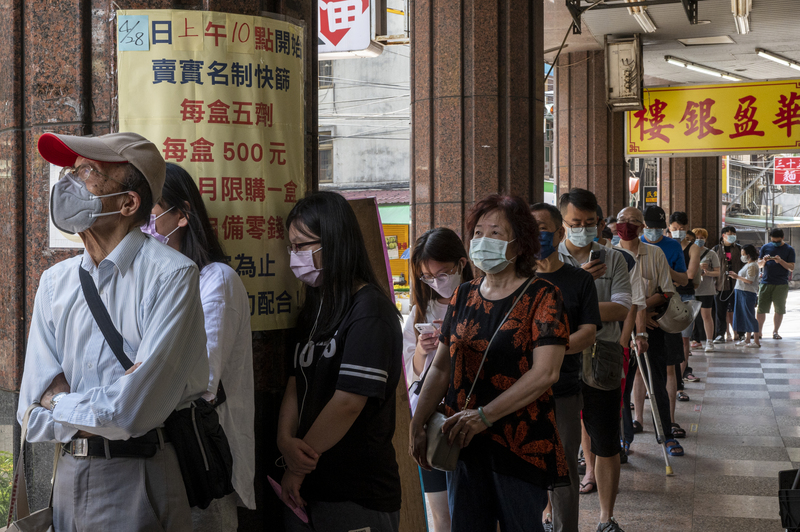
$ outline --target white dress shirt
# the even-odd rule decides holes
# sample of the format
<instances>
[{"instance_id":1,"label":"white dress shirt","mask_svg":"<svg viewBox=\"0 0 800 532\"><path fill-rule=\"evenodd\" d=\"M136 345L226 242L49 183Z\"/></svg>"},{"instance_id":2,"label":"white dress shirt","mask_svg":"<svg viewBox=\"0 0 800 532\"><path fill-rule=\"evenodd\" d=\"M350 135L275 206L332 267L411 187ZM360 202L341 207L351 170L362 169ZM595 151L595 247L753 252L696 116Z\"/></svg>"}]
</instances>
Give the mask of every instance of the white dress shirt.
<instances>
[{"instance_id":1,"label":"white dress shirt","mask_svg":"<svg viewBox=\"0 0 800 532\"><path fill-rule=\"evenodd\" d=\"M200 274L200 294L204 313L210 373L206 398L213 398L221 379L227 400L217 408L220 422L228 439L233 457L233 470L232 483L244 506L255 510L254 481L255 464L254 425L254 389L252 339L250 324L250 306L247 292L239 277L233 269L223 263L211 263L203 268Z\"/></svg>"},{"instance_id":2,"label":"white dress shirt","mask_svg":"<svg viewBox=\"0 0 800 532\"><path fill-rule=\"evenodd\" d=\"M417 337L414 325L416 314L416 306L413 306L404 325L403 332L403 348L404 368L407 388L413 383L421 378L421 374L417 374L414 370L413 365L413 359L417 344ZM444 320L448 304L439 303L435 298L430 300L426 314L426 322L431 323L436 320ZM430 366L437 350L426 353L426 359L423 372Z\"/></svg>"},{"instance_id":3,"label":"white dress shirt","mask_svg":"<svg viewBox=\"0 0 800 532\"><path fill-rule=\"evenodd\" d=\"M79 429L114 440L124 440L142 435L162 424L174 409L187 406L207 389L209 374L205 332L196 265L182 254L145 235L137 229L129 233L97 267L87 253L63 261L43 272L35 300L19 399L18 422L30 404L38 401L56 376L63 372L70 387L70 393L62 397L52 412L44 408L34 409L30 417L28 436L30 442L53 441L68 442ZM125 354L133 361L143 364L128 376L99 330L83 295L79 278L79 266L91 274L114 325L123 336Z\"/></svg>"}]
</instances>

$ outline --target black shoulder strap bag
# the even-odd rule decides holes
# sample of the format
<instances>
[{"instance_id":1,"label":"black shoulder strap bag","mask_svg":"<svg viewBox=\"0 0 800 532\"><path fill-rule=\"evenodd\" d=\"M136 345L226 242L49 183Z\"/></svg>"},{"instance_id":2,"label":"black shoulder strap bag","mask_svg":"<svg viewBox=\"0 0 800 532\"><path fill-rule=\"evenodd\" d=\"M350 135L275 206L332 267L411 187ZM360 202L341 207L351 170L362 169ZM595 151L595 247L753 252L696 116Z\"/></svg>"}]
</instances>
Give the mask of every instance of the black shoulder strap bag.
<instances>
[{"instance_id":1,"label":"black shoulder strap bag","mask_svg":"<svg viewBox=\"0 0 800 532\"><path fill-rule=\"evenodd\" d=\"M220 381L217 398L214 405L201 398L192 402L189 408L173 411L164 423L167 437L175 449L185 486L190 506L205 509L213 499L221 498L233 492L232 479L232 456L229 444L221 425L215 408L224 401L224 390ZM126 371L135 365L125 354L123 348L123 337L113 324L109 314L99 295L91 275L83 267L79 266L79 275L84 296L95 320L117 359Z\"/></svg>"}]
</instances>

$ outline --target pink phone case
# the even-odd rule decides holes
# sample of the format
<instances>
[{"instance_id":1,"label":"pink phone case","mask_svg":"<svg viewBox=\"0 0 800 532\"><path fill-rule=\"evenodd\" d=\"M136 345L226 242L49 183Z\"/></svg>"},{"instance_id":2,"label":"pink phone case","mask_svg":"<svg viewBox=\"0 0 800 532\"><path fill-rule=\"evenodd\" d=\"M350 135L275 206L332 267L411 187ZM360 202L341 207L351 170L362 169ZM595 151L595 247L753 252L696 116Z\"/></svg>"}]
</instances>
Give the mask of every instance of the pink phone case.
<instances>
[{"instance_id":1,"label":"pink phone case","mask_svg":"<svg viewBox=\"0 0 800 532\"><path fill-rule=\"evenodd\" d=\"M309 522L307 514L303 508L298 506L298 508L292 510L302 522L307 523ZM281 485L274 480L271 476L267 476L270 484L278 497L280 498L282 493L282 489Z\"/></svg>"}]
</instances>

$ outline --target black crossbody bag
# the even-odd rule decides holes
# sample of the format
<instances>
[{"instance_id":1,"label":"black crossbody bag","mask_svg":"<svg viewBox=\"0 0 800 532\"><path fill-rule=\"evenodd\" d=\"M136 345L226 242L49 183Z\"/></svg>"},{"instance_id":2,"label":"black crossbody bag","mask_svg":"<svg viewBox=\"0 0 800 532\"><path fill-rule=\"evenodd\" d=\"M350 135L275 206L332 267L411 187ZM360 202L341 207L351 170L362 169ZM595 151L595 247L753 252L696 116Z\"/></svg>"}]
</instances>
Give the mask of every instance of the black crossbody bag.
<instances>
[{"instance_id":1,"label":"black crossbody bag","mask_svg":"<svg viewBox=\"0 0 800 532\"><path fill-rule=\"evenodd\" d=\"M224 390L220 381L217 398L214 405L201 398L192 402L190 407L172 412L166 420L164 429L169 440L174 446L181 471L190 507L207 508L212 500L224 497L234 491L232 484L232 456L228 440L219 422L219 418L215 408L225 400ZM80 281L85 299L97 324L118 361L126 371L135 365L124 353L122 336L113 324L109 314L99 295L91 275L83 268L79 266Z\"/></svg>"}]
</instances>

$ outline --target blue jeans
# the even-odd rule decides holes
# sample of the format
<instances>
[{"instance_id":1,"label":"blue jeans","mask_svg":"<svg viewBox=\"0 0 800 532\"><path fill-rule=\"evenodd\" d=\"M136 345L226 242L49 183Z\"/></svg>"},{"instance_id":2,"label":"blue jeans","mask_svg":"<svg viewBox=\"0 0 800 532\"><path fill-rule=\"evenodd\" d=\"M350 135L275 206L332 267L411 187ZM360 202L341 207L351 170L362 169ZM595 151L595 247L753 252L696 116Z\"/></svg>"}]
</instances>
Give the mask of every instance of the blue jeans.
<instances>
[{"instance_id":1,"label":"blue jeans","mask_svg":"<svg viewBox=\"0 0 800 532\"><path fill-rule=\"evenodd\" d=\"M547 503L547 490L515 477L496 473L485 463L469 463L459 460L455 471L447 473L448 487L448 498L451 516L451 529L455 531L486 532L496 532L498 521L503 531L526 531L543 532L542 515Z\"/></svg>"}]
</instances>

